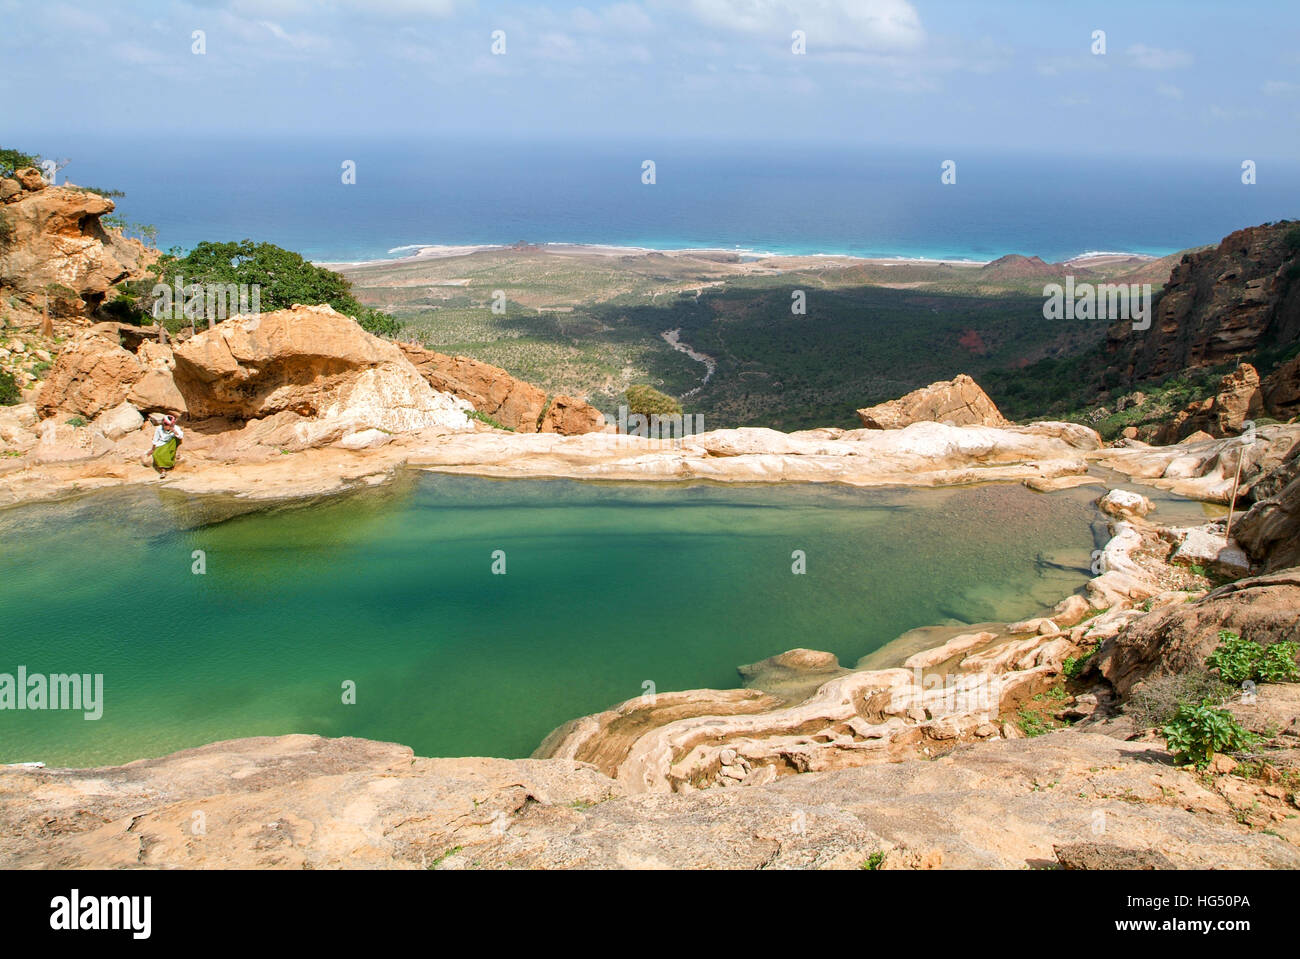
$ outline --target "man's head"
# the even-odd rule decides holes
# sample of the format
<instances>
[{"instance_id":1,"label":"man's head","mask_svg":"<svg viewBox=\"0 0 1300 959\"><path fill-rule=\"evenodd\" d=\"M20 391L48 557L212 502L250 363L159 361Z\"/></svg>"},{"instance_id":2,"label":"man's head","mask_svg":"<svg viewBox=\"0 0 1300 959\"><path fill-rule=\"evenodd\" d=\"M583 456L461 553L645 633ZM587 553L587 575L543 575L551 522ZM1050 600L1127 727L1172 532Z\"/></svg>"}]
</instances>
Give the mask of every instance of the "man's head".
<instances>
[{"instance_id":1,"label":"man's head","mask_svg":"<svg viewBox=\"0 0 1300 959\"><path fill-rule=\"evenodd\" d=\"M169 429L176 425L176 417L172 415L167 415L163 417L162 424Z\"/></svg>"}]
</instances>

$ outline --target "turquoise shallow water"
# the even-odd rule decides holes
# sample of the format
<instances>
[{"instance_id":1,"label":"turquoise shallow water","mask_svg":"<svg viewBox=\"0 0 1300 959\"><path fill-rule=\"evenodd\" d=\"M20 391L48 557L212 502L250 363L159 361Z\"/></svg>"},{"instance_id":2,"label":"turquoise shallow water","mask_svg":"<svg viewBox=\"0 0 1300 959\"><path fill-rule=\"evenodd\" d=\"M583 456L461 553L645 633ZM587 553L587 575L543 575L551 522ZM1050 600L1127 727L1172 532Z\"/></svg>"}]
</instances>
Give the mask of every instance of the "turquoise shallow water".
<instances>
[{"instance_id":1,"label":"turquoise shallow water","mask_svg":"<svg viewBox=\"0 0 1300 959\"><path fill-rule=\"evenodd\" d=\"M559 723L641 694L649 681L659 690L740 685L736 667L797 646L831 650L847 665L916 625L1029 616L1085 582L1090 551L1101 536L1089 489L1040 496L1013 484L942 490L864 490L822 486L606 485L413 474L385 489L230 518L224 505L145 488L0 511L0 673L103 673L104 718L86 722L79 713L0 711L0 762L34 761L79 766L120 762L228 738L296 732L360 736L406 743L422 755L526 756ZM806 575L792 574L794 550L806 553ZM205 551L206 575L193 574L193 550ZM342 703L343 682L356 683L356 705ZM496 550L505 551L506 575L491 573Z\"/></svg>"}]
</instances>

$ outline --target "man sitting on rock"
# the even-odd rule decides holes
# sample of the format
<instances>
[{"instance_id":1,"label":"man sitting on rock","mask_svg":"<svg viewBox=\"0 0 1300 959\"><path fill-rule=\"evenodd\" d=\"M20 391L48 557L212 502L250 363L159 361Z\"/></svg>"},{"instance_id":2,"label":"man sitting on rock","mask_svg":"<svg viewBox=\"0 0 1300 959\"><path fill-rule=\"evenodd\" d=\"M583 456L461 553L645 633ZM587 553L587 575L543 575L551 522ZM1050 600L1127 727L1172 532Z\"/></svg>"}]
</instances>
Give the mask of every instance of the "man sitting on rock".
<instances>
[{"instance_id":1,"label":"man sitting on rock","mask_svg":"<svg viewBox=\"0 0 1300 959\"><path fill-rule=\"evenodd\" d=\"M178 448L183 439L183 432L177 425L175 416L167 414L155 428L151 452L144 458L144 465L151 466L162 476L175 467Z\"/></svg>"}]
</instances>

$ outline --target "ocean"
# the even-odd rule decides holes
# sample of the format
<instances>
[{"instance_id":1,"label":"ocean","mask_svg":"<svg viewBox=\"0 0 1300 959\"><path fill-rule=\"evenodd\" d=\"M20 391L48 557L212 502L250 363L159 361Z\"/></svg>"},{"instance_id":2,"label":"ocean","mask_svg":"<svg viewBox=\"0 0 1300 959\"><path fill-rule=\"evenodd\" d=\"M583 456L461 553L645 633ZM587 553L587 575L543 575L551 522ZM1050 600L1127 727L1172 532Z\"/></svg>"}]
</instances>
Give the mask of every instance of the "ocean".
<instances>
[{"instance_id":1,"label":"ocean","mask_svg":"<svg viewBox=\"0 0 1300 959\"><path fill-rule=\"evenodd\" d=\"M665 249L714 248L765 253L987 260L1009 253L1036 254L1052 262L1099 250L1160 255L1216 241L1236 228L1300 216L1300 164L1259 161L1256 185L1241 184L1241 158L1226 155L1219 161L1109 159L1083 156L966 155L959 149L927 152L843 145L568 142L500 142L435 140L259 139L206 141L183 136L164 142L93 140L23 144L46 155L71 158L64 172L73 183L126 191L117 211L129 222L155 225L160 248L188 248L202 240L265 239L317 261L362 261L400 256L421 245L580 243ZM956 183L941 184L942 162L956 162ZM645 160L655 162L655 184L642 183ZM342 183L346 161L355 163L355 184Z\"/></svg>"}]
</instances>

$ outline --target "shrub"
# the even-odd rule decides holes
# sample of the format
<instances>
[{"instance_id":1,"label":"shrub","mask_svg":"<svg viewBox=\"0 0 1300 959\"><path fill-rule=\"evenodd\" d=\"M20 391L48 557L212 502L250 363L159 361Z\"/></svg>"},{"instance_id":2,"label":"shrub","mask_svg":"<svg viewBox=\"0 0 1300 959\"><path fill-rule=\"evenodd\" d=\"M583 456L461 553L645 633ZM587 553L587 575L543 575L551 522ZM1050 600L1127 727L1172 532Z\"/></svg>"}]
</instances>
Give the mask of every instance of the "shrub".
<instances>
[{"instance_id":1,"label":"shrub","mask_svg":"<svg viewBox=\"0 0 1300 959\"><path fill-rule=\"evenodd\" d=\"M1232 693L1234 689L1206 670L1194 669L1146 680L1132 694L1125 706L1125 712L1139 729L1158 728L1172 721L1181 705L1188 702L1223 703Z\"/></svg>"},{"instance_id":2,"label":"shrub","mask_svg":"<svg viewBox=\"0 0 1300 959\"><path fill-rule=\"evenodd\" d=\"M682 407L677 400L662 393L649 385L634 385L628 387L626 391L628 410L631 414L670 416L682 414Z\"/></svg>"},{"instance_id":3,"label":"shrub","mask_svg":"<svg viewBox=\"0 0 1300 959\"><path fill-rule=\"evenodd\" d=\"M1259 661L1263 651L1259 645L1253 642L1241 639L1240 635L1227 631L1219 631L1219 644L1206 660L1207 666L1218 669L1220 677L1226 682L1236 684L1255 679Z\"/></svg>"},{"instance_id":4,"label":"shrub","mask_svg":"<svg viewBox=\"0 0 1300 959\"><path fill-rule=\"evenodd\" d=\"M11 372L0 370L0 406L16 405L22 397L14 376Z\"/></svg>"},{"instance_id":5,"label":"shrub","mask_svg":"<svg viewBox=\"0 0 1300 959\"><path fill-rule=\"evenodd\" d=\"M1291 641L1274 643L1264 647L1252 641L1242 639L1238 634L1227 631L1219 631L1220 643L1207 659L1207 666L1218 669L1221 678L1227 682L1238 684L1248 681L1264 683L1295 682L1300 681L1300 669L1295 662L1300 645Z\"/></svg>"},{"instance_id":6,"label":"shrub","mask_svg":"<svg viewBox=\"0 0 1300 959\"><path fill-rule=\"evenodd\" d=\"M1173 719L1162 731L1168 748L1179 765L1195 765L1198 769L1207 766L1215 753L1247 749L1259 740L1254 734L1240 726L1228 711L1214 708L1208 701L1195 705L1183 704Z\"/></svg>"},{"instance_id":7,"label":"shrub","mask_svg":"<svg viewBox=\"0 0 1300 959\"><path fill-rule=\"evenodd\" d=\"M1300 682L1300 667L1296 663L1297 652L1300 652L1300 644L1290 641L1274 643L1265 648L1259 662L1257 673L1260 681L1267 683Z\"/></svg>"}]
</instances>

